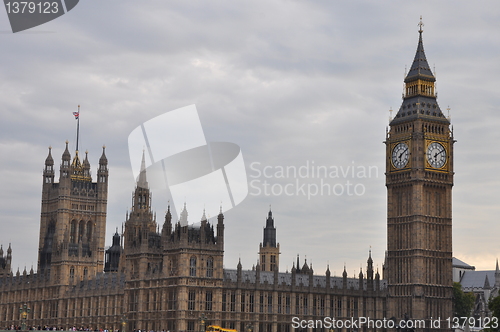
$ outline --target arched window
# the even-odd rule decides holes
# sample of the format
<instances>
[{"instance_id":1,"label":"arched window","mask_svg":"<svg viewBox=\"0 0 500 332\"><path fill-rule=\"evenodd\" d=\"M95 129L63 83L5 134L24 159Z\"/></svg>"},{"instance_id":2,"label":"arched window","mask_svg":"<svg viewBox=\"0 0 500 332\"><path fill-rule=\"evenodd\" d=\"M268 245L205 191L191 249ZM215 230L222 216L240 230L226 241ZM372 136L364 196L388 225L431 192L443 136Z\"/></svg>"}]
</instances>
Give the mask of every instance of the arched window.
<instances>
[{"instance_id":1,"label":"arched window","mask_svg":"<svg viewBox=\"0 0 500 332\"><path fill-rule=\"evenodd\" d=\"M85 227L84 222L82 219L79 223L78 236L78 241L82 240L84 233L84 229Z\"/></svg>"},{"instance_id":2,"label":"arched window","mask_svg":"<svg viewBox=\"0 0 500 332\"><path fill-rule=\"evenodd\" d=\"M211 257L207 259L206 264L206 277L211 278L213 277L213 274L214 262L212 257Z\"/></svg>"},{"instance_id":3,"label":"arched window","mask_svg":"<svg viewBox=\"0 0 500 332\"><path fill-rule=\"evenodd\" d=\"M87 241L89 242L91 241L92 233L92 222L90 221L87 222L86 235Z\"/></svg>"},{"instance_id":4,"label":"arched window","mask_svg":"<svg viewBox=\"0 0 500 332\"><path fill-rule=\"evenodd\" d=\"M190 258L190 268L189 275L193 277L196 276L196 257L194 256Z\"/></svg>"},{"instance_id":5,"label":"arched window","mask_svg":"<svg viewBox=\"0 0 500 332\"><path fill-rule=\"evenodd\" d=\"M76 239L77 235L76 233L77 229L76 220L74 220L71 222L70 231L70 243L76 243Z\"/></svg>"},{"instance_id":6,"label":"arched window","mask_svg":"<svg viewBox=\"0 0 500 332\"><path fill-rule=\"evenodd\" d=\"M84 274L83 272L84 277L87 277L88 275L88 268L84 268Z\"/></svg>"},{"instance_id":7,"label":"arched window","mask_svg":"<svg viewBox=\"0 0 500 332\"><path fill-rule=\"evenodd\" d=\"M73 279L75 275L75 270L73 266L70 268L70 279Z\"/></svg>"}]
</instances>

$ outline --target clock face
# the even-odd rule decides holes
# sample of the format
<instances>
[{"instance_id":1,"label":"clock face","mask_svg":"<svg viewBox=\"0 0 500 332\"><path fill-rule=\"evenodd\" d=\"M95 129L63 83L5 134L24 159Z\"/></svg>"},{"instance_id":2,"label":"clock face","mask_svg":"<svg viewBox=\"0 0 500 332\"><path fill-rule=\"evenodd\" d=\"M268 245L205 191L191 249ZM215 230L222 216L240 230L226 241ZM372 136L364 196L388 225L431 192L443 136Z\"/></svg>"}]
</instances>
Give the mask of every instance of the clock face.
<instances>
[{"instance_id":1,"label":"clock face","mask_svg":"<svg viewBox=\"0 0 500 332\"><path fill-rule=\"evenodd\" d=\"M446 150L443 145L437 142L433 142L428 146L427 153L427 159L430 165L434 168L441 168L445 165L447 156L446 154Z\"/></svg>"},{"instance_id":2,"label":"clock face","mask_svg":"<svg viewBox=\"0 0 500 332\"><path fill-rule=\"evenodd\" d=\"M407 144L405 143L399 143L393 148L392 155L392 162L395 168L400 169L404 168L408 163L409 159L409 148Z\"/></svg>"}]
</instances>

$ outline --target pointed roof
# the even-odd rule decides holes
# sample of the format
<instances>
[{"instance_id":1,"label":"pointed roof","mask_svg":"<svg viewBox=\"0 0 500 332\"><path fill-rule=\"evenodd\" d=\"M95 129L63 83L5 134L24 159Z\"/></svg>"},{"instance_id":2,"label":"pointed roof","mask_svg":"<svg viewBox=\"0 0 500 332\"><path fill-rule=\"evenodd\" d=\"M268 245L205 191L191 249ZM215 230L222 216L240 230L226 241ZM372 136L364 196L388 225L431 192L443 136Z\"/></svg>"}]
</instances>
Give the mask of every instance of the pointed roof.
<instances>
[{"instance_id":1,"label":"pointed roof","mask_svg":"<svg viewBox=\"0 0 500 332\"><path fill-rule=\"evenodd\" d=\"M186 206L186 203L184 203L184 207L180 214L180 218L179 222L181 226L187 226L188 224L188 214Z\"/></svg>"},{"instance_id":2,"label":"pointed roof","mask_svg":"<svg viewBox=\"0 0 500 332\"><path fill-rule=\"evenodd\" d=\"M70 142L66 141L65 144L66 144L65 151L64 151L62 156L62 160L67 160L67 161L71 160L71 155L68 148L68 143Z\"/></svg>"},{"instance_id":3,"label":"pointed roof","mask_svg":"<svg viewBox=\"0 0 500 332\"><path fill-rule=\"evenodd\" d=\"M309 266L307 264L307 259L305 259L304 263L301 269L301 273L304 273L305 274L309 272Z\"/></svg>"},{"instance_id":4,"label":"pointed roof","mask_svg":"<svg viewBox=\"0 0 500 332\"><path fill-rule=\"evenodd\" d=\"M146 176L145 156L144 150L143 151L143 152L141 164L141 168L137 183L137 187L148 189L148 184Z\"/></svg>"},{"instance_id":5,"label":"pointed roof","mask_svg":"<svg viewBox=\"0 0 500 332\"><path fill-rule=\"evenodd\" d=\"M51 153L52 148L50 145L49 150L49 152L47 157L45 161L45 165L49 166L53 166L54 165L54 161L52 156Z\"/></svg>"},{"instance_id":6,"label":"pointed roof","mask_svg":"<svg viewBox=\"0 0 500 332\"><path fill-rule=\"evenodd\" d=\"M273 228L274 226L274 217L273 219L271 208L268 213L268 217L266 221L266 228Z\"/></svg>"},{"instance_id":7,"label":"pointed roof","mask_svg":"<svg viewBox=\"0 0 500 332\"><path fill-rule=\"evenodd\" d=\"M170 205L168 205L168 206L165 218L166 220L171 221L171 217L172 217L170 209Z\"/></svg>"},{"instance_id":8,"label":"pointed roof","mask_svg":"<svg viewBox=\"0 0 500 332\"><path fill-rule=\"evenodd\" d=\"M392 126L396 124L421 118L437 121L446 124L450 124L450 122L443 114L437 102L437 96L435 90L435 77L431 70L426 58L423 45L422 34L422 28L423 24L420 20L419 41L413 63L404 81L406 85L406 92L403 96L403 102L396 115L392 120L390 124ZM425 84L417 83L418 79L426 83Z\"/></svg>"},{"instance_id":9,"label":"pointed roof","mask_svg":"<svg viewBox=\"0 0 500 332\"><path fill-rule=\"evenodd\" d=\"M82 167L81 166L81 162L79 157L78 150L76 150L75 153L75 155L72 162L72 166L78 168Z\"/></svg>"},{"instance_id":10,"label":"pointed roof","mask_svg":"<svg viewBox=\"0 0 500 332\"><path fill-rule=\"evenodd\" d=\"M418 79L422 79L433 82L436 80L433 74L427 61L424 49L422 35L423 31L422 28L423 24L420 20L419 27L420 25L419 36L419 40L415 56L411 67L405 79L405 83L413 81Z\"/></svg>"},{"instance_id":11,"label":"pointed roof","mask_svg":"<svg viewBox=\"0 0 500 332\"><path fill-rule=\"evenodd\" d=\"M85 158L83 162L83 164L84 168L89 169L90 169L90 164L88 158L88 151L86 151L85 154Z\"/></svg>"},{"instance_id":12,"label":"pointed roof","mask_svg":"<svg viewBox=\"0 0 500 332\"><path fill-rule=\"evenodd\" d=\"M105 151L106 146L104 144L103 146L103 151L101 156L99 160L99 164L103 164L107 165L108 161L106 156Z\"/></svg>"},{"instance_id":13,"label":"pointed roof","mask_svg":"<svg viewBox=\"0 0 500 332\"><path fill-rule=\"evenodd\" d=\"M489 282L488 275L486 275L483 288L486 289L491 289L490 283Z\"/></svg>"}]
</instances>

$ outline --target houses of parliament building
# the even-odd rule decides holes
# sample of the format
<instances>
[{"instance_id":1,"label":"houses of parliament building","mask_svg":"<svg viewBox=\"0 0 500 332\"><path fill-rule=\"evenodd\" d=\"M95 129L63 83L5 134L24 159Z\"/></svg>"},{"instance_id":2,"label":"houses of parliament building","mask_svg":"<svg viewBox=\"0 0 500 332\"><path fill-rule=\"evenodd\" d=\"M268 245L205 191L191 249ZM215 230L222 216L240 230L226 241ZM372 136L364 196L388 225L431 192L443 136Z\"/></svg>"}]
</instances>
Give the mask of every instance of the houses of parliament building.
<instances>
[{"instance_id":1,"label":"houses of parliament building","mask_svg":"<svg viewBox=\"0 0 500 332\"><path fill-rule=\"evenodd\" d=\"M162 223L157 223L151 208L151 196L144 164L138 177L133 197L133 206L125 221L123 234L114 233L111 247L105 251L105 234L108 185L108 161L103 147L95 179L91 177L89 161L76 151L72 157L67 144L62 156L57 182L52 153L50 149L44 166L37 271L11 272L12 252L10 244L5 254L0 248L0 329L21 324L21 315L26 326L43 327L105 329L116 330L199 331L209 324L243 331L251 329L256 332L292 332L292 318L317 321L329 316L339 320L353 320L362 317L381 320L386 318L423 320L426 324L432 317L451 318L452 284L451 191L453 184L453 139L449 120L442 114L436 99L435 78L424 55L421 27L416 55L405 79L405 90L401 107L391 122L386 138L386 182L388 198L387 235L387 251L382 276L374 270L372 258L368 255L366 268L356 276L348 277L345 268L341 277L332 276L328 267L316 274L311 265L297 261L289 272L280 272L279 259L280 251L272 211L268 212L257 264L250 270L244 270L240 261L234 269L224 269L224 215L220 212L214 225L203 215L200 223L188 226L186 206L177 222L168 209ZM374 330L367 325L357 328L346 326L334 328L339 331ZM327 327L301 326L300 330L325 331ZM414 330L431 331L430 325L425 324Z\"/></svg>"}]
</instances>

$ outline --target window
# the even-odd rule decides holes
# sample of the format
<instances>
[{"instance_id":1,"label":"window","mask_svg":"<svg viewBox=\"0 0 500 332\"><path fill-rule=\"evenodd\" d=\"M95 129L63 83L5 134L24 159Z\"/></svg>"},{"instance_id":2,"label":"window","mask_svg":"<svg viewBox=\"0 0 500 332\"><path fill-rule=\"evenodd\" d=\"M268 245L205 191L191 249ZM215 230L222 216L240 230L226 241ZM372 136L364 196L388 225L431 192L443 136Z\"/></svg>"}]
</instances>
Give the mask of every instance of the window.
<instances>
[{"instance_id":1,"label":"window","mask_svg":"<svg viewBox=\"0 0 500 332\"><path fill-rule=\"evenodd\" d=\"M192 256L190 260L190 270L189 274L190 276L195 277L196 275L196 257Z\"/></svg>"},{"instance_id":2,"label":"window","mask_svg":"<svg viewBox=\"0 0 500 332\"><path fill-rule=\"evenodd\" d=\"M76 222L74 219L71 223L70 230L70 243L76 243Z\"/></svg>"},{"instance_id":3,"label":"window","mask_svg":"<svg viewBox=\"0 0 500 332\"><path fill-rule=\"evenodd\" d=\"M170 290L168 294L168 310L175 310L176 308L176 294L174 290Z\"/></svg>"},{"instance_id":4,"label":"window","mask_svg":"<svg viewBox=\"0 0 500 332\"><path fill-rule=\"evenodd\" d=\"M207 291L206 293L205 306L205 310L207 311L211 311L212 309L212 293L211 291Z\"/></svg>"},{"instance_id":5,"label":"window","mask_svg":"<svg viewBox=\"0 0 500 332\"><path fill-rule=\"evenodd\" d=\"M211 257L207 259L206 263L207 267L206 272L206 277L211 278L213 277L213 272L214 262L212 257Z\"/></svg>"},{"instance_id":6,"label":"window","mask_svg":"<svg viewBox=\"0 0 500 332\"><path fill-rule=\"evenodd\" d=\"M239 311L244 312L245 312L245 299L246 295L245 292L242 292L241 295L241 310Z\"/></svg>"},{"instance_id":7,"label":"window","mask_svg":"<svg viewBox=\"0 0 500 332\"><path fill-rule=\"evenodd\" d=\"M196 295L195 291L189 291L188 296L188 310L195 310L196 296Z\"/></svg>"},{"instance_id":8,"label":"window","mask_svg":"<svg viewBox=\"0 0 500 332\"><path fill-rule=\"evenodd\" d=\"M441 216L441 194L438 192L435 193L436 201L436 216Z\"/></svg>"},{"instance_id":9,"label":"window","mask_svg":"<svg viewBox=\"0 0 500 332\"><path fill-rule=\"evenodd\" d=\"M90 242L92 238L92 223L93 222L89 221L87 223L86 235L87 241L89 241Z\"/></svg>"},{"instance_id":10,"label":"window","mask_svg":"<svg viewBox=\"0 0 500 332\"><path fill-rule=\"evenodd\" d=\"M170 276L175 276L177 273L177 258L175 257L171 257L169 264L169 270Z\"/></svg>"},{"instance_id":11,"label":"window","mask_svg":"<svg viewBox=\"0 0 500 332\"><path fill-rule=\"evenodd\" d=\"M252 293L250 293L249 298L249 312L254 312L254 294Z\"/></svg>"},{"instance_id":12,"label":"window","mask_svg":"<svg viewBox=\"0 0 500 332\"><path fill-rule=\"evenodd\" d=\"M73 279L75 275L75 270L73 266L70 268L70 279Z\"/></svg>"},{"instance_id":13,"label":"window","mask_svg":"<svg viewBox=\"0 0 500 332\"><path fill-rule=\"evenodd\" d=\"M273 305L273 298L271 293L269 293L268 296L268 307L267 309L268 313L272 313Z\"/></svg>"},{"instance_id":14,"label":"window","mask_svg":"<svg viewBox=\"0 0 500 332\"><path fill-rule=\"evenodd\" d=\"M231 306L230 311L234 312L235 310L236 298L236 294L235 292L231 292Z\"/></svg>"},{"instance_id":15,"label":"window","mask_svg":"<svg viewBox=\"0 0 500 332\"><path fill-rule=\"evenodd\" d=\"M358 298L354 299L353 308L353 312L352 317L353 317L357 318L358 316L358 299L356 299Z\"/></svg>"},{"instance_id":16,"label":"window","mask_svg":"<svg viewBox=\"0 0 500 332\"><path fill-rule=\"evenodd\" d=\"M83 239L82 238L84 233L84 221L80 221L78 231L78 239L79 241Z\"/></svg>"},{"instance_id":17,"label":"window","mask_svg":"<svg viewBox=\"0 0 500 332\"><path fill-rule=\"evenodd\" d=\"M296 295L295 304L295 314L298 315L299 315L300 302L299 295Z\"/></svg>"}]
</instances>

